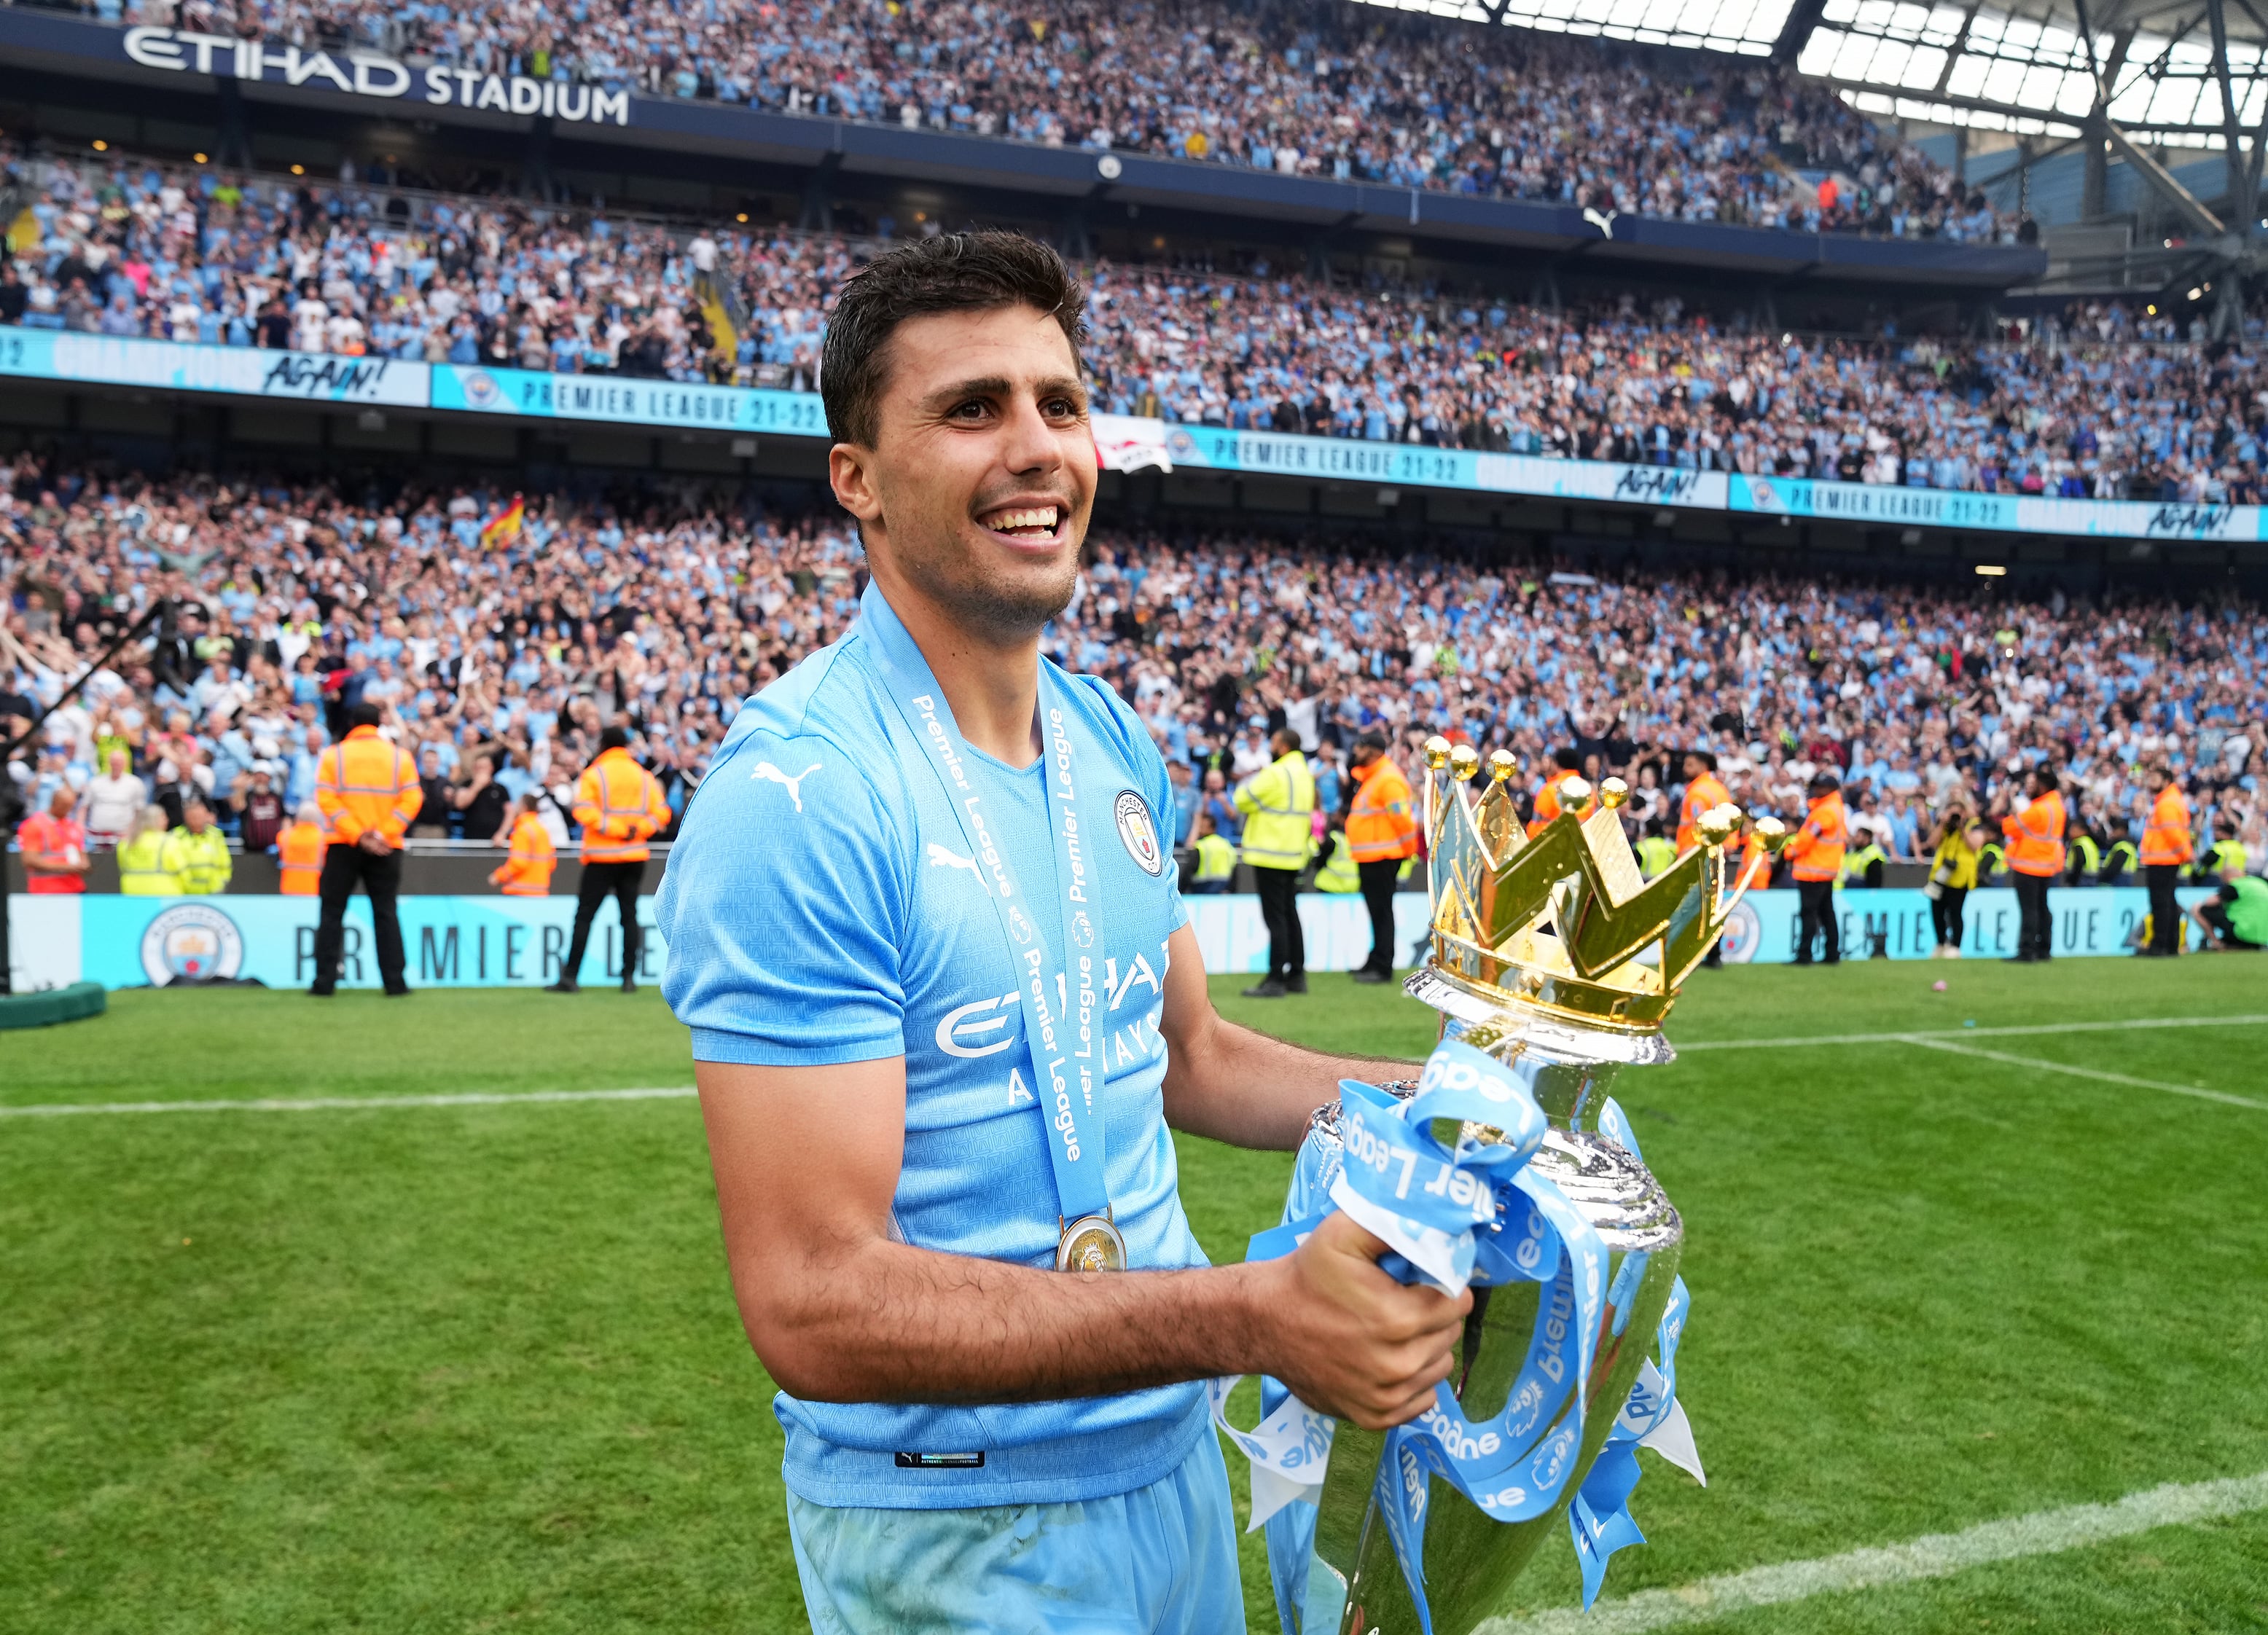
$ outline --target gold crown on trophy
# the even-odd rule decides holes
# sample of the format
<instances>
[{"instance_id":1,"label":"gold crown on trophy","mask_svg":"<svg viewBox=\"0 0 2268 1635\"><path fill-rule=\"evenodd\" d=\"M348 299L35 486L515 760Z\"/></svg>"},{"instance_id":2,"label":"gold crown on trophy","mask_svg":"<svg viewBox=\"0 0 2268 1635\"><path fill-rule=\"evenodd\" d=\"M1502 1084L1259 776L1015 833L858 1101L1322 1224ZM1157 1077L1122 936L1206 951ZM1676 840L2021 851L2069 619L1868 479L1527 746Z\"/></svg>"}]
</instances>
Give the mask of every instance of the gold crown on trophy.
<instances>
[{"instance_id":1,"label":"gold crown on trophy","mask_svg":"<svg viewBox=\"0 0 2268 1635\"><path fill-rule=\"evenodd\" d=\"M1622 827L1628 789L1618 779L1602 780L1588 815L1594 790L1580 776L1559 784L1562 810L1531 838L1520 817L1510 782L1518 760L1502 749L1484 759L1473 748L1435 736L1425 743L1425 822L1429 850L1431 957L1406 985L1411 993L1459 1023L1503 1034L1572 1030L1638 1038L1657 1035L1682 984L1721 935L1746 886L1728 845L1740 832L1744 814L1727 802L1700 819L1701 845L1681 854L1660 876L1646 880ZM1775 854L1790 838L1778 820L1767 817L1755 824L1757 842Z\"/></svg>"}]
</instances>

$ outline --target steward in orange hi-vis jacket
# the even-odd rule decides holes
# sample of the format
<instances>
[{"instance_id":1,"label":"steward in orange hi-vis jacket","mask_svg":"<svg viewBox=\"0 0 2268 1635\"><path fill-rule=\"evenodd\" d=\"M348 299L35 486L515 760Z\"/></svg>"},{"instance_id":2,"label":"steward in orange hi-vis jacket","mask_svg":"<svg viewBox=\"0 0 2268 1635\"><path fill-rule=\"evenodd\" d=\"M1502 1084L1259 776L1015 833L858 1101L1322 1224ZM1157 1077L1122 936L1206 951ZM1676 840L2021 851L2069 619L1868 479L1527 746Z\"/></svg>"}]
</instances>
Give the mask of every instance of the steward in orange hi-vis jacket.
<instances>
[{"instance_id":1,"label":"steward in orange hi-vis jacket","mask_svg":"<svg viewBox=\"0 0 2268 1635\"><path fill-rule=\"evenodd\" d=\"M408 994L404 951L397 910L404 833L423 803L416 763L408 752L378 733L383 713L376 704L358 703L347 712L349 730L344 739L325 750L318 759L315 797L328 841L318 884L321 905L314 949L315 969L309 993L328 997L340 977L346 905L357 883L370 898L378 969L387 994Z\"/></svg>"},{"instance_id":2,"label":"steward in orange hi-vis jacket","mask_svg":"<svg viewBox=\"0 0 2268 1635\"><path fill-rule=\"evenodd\" d=\"M540 897L548 895L556 864L556 850L549 832L536 811L541 796L533 790L521 796L509 838L506 861L488 877L505 895Z\"/></svg>"},{"instance_id":3,"label":"steward in orange hi-vis jacket","mask_svg":"<svg viewBox=\"0 0 2268 1635\"><path fill-rule=\"evenodd\" d=\"M1785 850L1793 861L1800 905L1795 964L1808 965L1813 963L1812 947L1815 933L1822 941L1822 963L1832 965L1840 962L1839 929L1832 893L1840 876L1848 835L1838 778L1830 771L1816 773L1808 786L1809 809L1805 820Z\"/></svg>"},{"instance_id":4,"label":"steward in orange hi-vis jacket","mask_svg":"<svg viewBox=\"0 0 2268 1635\"><path fill-rule=\"evenodd\" d=\"M643 941L637 909L652 836L666 827L674 816L658 781L629 755L627 730L615 725L601 732L600 752L578 781L572 813L583 832L577 912L566 963L548 991L570 993L579 991L579 972L599 905L610 894L615 898L622 933L621 988L633 993Z\"/></svg>"},{"instance_id":5,"label":"steward in orange hi-vis jacket","mask_svg":"<svg viewBox=\"0 0 2268 1635\"><path fill-rule=\"evenodd\" d=\"M1419 825L1414 794L1404 773L1387 753L1383 737L1367 733L1357 739L1349 760L1359 783L1345 828L1349 849L1357 863L1360 887L1370 920L1373 945L1366 963L1352 974L1357 982L1382 983L1392 979L1395 942L1394 905L1397 879L1404 861L1416 855L1419 848Z\"/></svg>"},{"instance_id":6,"label":"steward in orange hi-vis jacket","mask_svg":"<svg viewBox=\"0 0 2268 1635\"><path fill-rule=\"evenodd\" d=\"M2020 810L2004 814L2000 825L2007 844L2007 856L2018 900L2020 920L2016 963L2042 963L2051 958L2052 923L2049 905L2050 884L2065 872L2067 814L2052 764L2042 762L2025 774L2026 803Z\"/></svg>"},{"instance_id":7,"label":"steward in orange hi-vis jacket","mask_svg":"<svg viewBox=\"0 0 2268 1635\"><path fill-rule=\"evenodd\" d=\"M2176 891L2180 868L2192 860L2195 853L2191 816L2187 801L2165 765L2148 767L2145 779L2153 797L2152 810L2139 854L2149 895L2152 938L2143 955L2154 957L2173 957L2180 950L2183 919Z\"/></svg>"}]
</instances>

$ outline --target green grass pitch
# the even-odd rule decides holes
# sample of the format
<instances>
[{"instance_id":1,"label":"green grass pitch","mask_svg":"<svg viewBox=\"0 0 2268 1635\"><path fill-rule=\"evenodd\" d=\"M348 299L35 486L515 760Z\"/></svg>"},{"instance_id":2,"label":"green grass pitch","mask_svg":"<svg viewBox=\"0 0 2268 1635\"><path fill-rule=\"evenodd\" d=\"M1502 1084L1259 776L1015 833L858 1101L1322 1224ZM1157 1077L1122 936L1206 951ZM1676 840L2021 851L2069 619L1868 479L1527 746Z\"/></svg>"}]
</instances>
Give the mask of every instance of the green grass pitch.
<instances>
[{"instance_id":1,"label":"green grass pitch","mask_svg":"<svg viewBox=\"0 0 2268 1635\"><path fill-rule=\"evenodd\" d=\"M384 1110L0 1118L0 1630L61 1635L791 1631L804 1627L782 1513L770 1391L730 1303L696 1108L687 1099ZM2185 1482L2268 1471L2268 1111L2026 1066L2040 1062L2268 1100L2268 1027L1976 1036L2007 1060L1889 1043L1701 1051L1624 1078L1617 1092L1690 1228L1685 1268L1695 1301L1680 1377L1712 1482L1706 1492L1650 1456L1633 1507L1652 1543L1614 1561L1609 1597ZM690 1082L685 1037L653 993L424 993L409 1001L218 991L119 994L102 1019L6 1040L0 1104L676 1086ZM2268 966L2232 957L2025 966L1884 964L1700 973L1671 1022L1677 1042L2268 1013ZM1739 1631L2268 1631L2268 1514L2254 1514L1852 1595L1815 1596L1705 1626ZM1248 1005L1214 985L1229 1014L1321 1046L1417 1056L1430 1042L1430 1015L1398 994L1322 975L1307 999ZM1182 1191L1199 1236L1219 1260L1277 1217L1289 1161L1182 1140ZM1521 1610L1572 1603L1577 1577L1563 1545L1521 1582ZM1250 1627L1275 1628L1258 1551L1247 1550Z\"/></svg>"}]
</instances>

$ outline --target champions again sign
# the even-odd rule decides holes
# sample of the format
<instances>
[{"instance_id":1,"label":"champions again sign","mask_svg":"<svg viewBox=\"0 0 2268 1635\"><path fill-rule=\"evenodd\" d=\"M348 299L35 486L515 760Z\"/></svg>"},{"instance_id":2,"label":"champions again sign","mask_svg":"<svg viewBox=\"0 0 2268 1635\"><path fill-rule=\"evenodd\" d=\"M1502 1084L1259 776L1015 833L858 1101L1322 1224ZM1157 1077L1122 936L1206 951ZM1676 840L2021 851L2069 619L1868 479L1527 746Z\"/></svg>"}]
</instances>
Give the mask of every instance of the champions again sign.
<instances>
[{"instance_id":1,"label":"champions again sign","mask_svg":"<svg viewBox=\"0 0 2268 1635\"><path fill-rule=\"evenodd\" d=\"M127 57L144 67L301 86L313 84L357 96L386 99L413 99L432 106L483 109L571 121L629 125L630 94L586 84L491 74L435 64L418 69L381 54L352 48L333 52L159 26L137 26L126 31L122 43Z\"/></svg>"}]
</instances>

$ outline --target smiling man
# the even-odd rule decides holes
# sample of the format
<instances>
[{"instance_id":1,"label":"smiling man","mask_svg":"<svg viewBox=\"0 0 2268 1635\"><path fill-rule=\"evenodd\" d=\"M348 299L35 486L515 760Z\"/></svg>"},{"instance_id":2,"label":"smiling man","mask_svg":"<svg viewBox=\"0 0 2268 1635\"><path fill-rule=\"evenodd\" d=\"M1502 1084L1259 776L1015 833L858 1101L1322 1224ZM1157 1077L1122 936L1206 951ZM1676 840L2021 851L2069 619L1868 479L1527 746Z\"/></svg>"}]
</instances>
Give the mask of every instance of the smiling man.
<instances>
[{"instance_id":1,"label":"smiling man","mask_svg":"<svg viewBox=\"0 0 2268 1635\"><path fill-rule=\"evenodd\" d=\"M1042 661L1039 635L1071 599L1098 478L1079 349L1082 293L1052 252L1011 234L948 235L889 252L844 287L822 360L835 495L859 523L873 577L854 629L744 706L686 818L657 907L670 949L664 991L690 1030L734 1290L751 1343L779 1386L791 1536L816 1631L1212 1631L1244 1627L1227 1480L1198 1381L1264 1370L1314 1406L1377 1427L1414 1418L1447 1373L1467 1303L1395 1283L1375 1265L1385 1246L1339 1215L1281 1261L1210 1268L1183 1213L1170 1127L1251 1147L1292 1149L1342 1075L1377 1067L1305 1052L1228 1024L1213 1013L1160 818L1174 803L1164 763L1133 713L1105 686Z\"/></svg>"}]
</instances>

